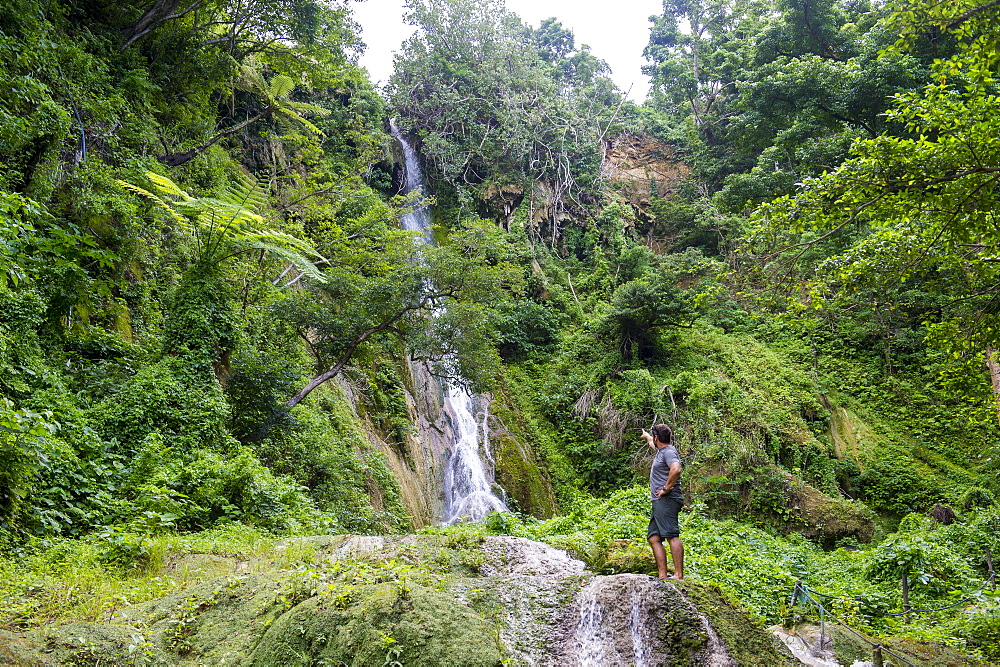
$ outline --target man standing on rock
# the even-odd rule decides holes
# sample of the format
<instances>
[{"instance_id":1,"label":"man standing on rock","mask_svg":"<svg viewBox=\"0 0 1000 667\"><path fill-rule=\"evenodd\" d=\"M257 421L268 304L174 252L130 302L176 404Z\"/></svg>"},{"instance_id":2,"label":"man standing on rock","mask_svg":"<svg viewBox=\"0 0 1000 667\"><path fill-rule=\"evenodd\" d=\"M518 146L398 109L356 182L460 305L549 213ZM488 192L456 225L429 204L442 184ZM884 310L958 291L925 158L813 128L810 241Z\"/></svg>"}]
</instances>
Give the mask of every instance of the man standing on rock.
<instances>
[{"instance_id":1,"label":"man standing on rock","mask_svg":"<svg viewBox=\"0 0 1000 667\"><path fill-rule=\"evenodd\" d=\"M672 444L672 430L665 424L658 424L651 427L652 433L643 430L642 435L648 445L656 450L650 473L650 488L652 504L652 515L648 530L648 540L652 548L660 580L667 578L666 552L663 541L668 541L674 569L672 579L683 580L683 545L679 537L680 530L678 516L684 501L680 486L681 463L676 449Z\"/></svg>"}]
</instances>

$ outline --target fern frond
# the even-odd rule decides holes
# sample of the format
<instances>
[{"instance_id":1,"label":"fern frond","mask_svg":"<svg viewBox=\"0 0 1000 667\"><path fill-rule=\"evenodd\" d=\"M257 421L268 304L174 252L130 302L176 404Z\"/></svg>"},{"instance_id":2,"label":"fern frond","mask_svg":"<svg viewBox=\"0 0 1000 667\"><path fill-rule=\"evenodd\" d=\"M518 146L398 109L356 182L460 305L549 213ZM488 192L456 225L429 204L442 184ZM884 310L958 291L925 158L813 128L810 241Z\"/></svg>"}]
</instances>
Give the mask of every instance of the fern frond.
<instances>
[{"instance_id":1,"label":"fern frond","mask_svg":"<svg viewBox=\"0 0 1000 667\"><path fill-rule=\"evenodd\" d=\"M274 114L280 119L287 121L292 121L303 126L311 132L320 136L325 136L325 134L315 125L298 114L286 108L276 108Z\"/></svg>"},{"instance_id":2,"label":"fern frond","mask_svg":"<svg viewBox=\"0 0 1000 667\"><path fill-rule=\"evenodd\" d=\"M253 211L231 203L210 197L206 197L190 202L186 202L184 208L192 214L201 218L214 216L215 224L235 222L241 225L258 225L265 221L263 217Z\"/></svg>"},{"instance_id":3,"label":"fern frond","mask_svg":"<svg viewBox=\"0 0 1000 667\"><path fill-rule=\"evenodd\" d=\"M287 248L304 256L313 256L325 262L327 261L318 254L315 249L309 242L286 233L274 231L263 231L261 232L254 232L243 235L242 240L248 243L265 243L271 246Z\"/></svg>"},{"instance_id":4,"label":"fern frond","mask_svg":"<svg viewBox=\"0 0 1000 667\"><path fill-rule=\"evenodd\" d=\"M326 280L322 273L316 265L301 254L289 248L279 245L275 245L262 241L253 241L248 244L249 246L261 249L292 264L313 281L319 283L325 283Z\"/></svg>"},{"instance_id":5,"label":"fern frond","mask_svg":"<svg viewBox=\"0 0 1000 667\"><path fill-rule=\"evenodd\" d=\"M295 89L295 82L290 76L283 74L278 74L271 79L268 93L272 99L279 100L287 97Z\"/></svg>"},{"instance_id":6,"label":"fern frond","mask_svg":"<svg viewBox=\"0 0 1000 667\"><path fill-rule=\"evenodd\" d=\"M300 102L292 100L288 100L284 102L283 107L291 109L300 114L310 114L322 117L328 116L332 113L329 109L316 105L310 103Z\"/></svg>"},{"instance_id":7,"label":"fern frond","mask_svg":"<svg viewBox=\"0 0 1000 667\"><path fill-rule=\"evenodd\" d=\"M262 180L255 180L242 174L238 180L230 184L221 192L217 195L217 199L231 205L253 210L263 209L267 204L267 183Z\"/></svg>"},{"instance_id":8,"label":"fern frond","mask_svg":"<svg viewBox=\"0 0 1000 667\"><path fill-rule=\"evenodd\" d=\"M161 193L179 198L184 201L188 201L194 198L181 188L169 178L151 171L146 171L144 175L152 182Z\"/></svg>"},{"instance_id":9,"label":"fern frond","mask_svg":"<svg viewBox=\"0 0 1000 667\"><path fill-rule=\"evenodd\" d=\"M252 248L257 248L290 262L315 282L326 282L323 274L309 257L314 257L326 262L310 242L287 233L262 229L266 219L252 209L265 207L267 200L267 184L244 176L232 183L216 197L192 197L167 177L148 172L147 176L157 189L173 201L168 201L154 193L124 181L116 181L119 185L162 208L187 231L195 233L202 248L200 261L219 261Z\"/></svg>"},{"instance_id":10,"label":"fern frond","mask_svg":"<svg viewBox=\"0 0 1000 667\"><path fill-rule=\"evenodd\" d=\"M156 195L142 188L122 180L116 179L114 181L124 188L135 193L166 211L173 219L186 229L190 229L188 221L165 201Z\"/></svg>"},{"instance_id":11,"label":"fern frond","mask_svg":"<svg viewBox=\"0 0 1000 667\"><path fill-rule=\"evenodd\" d=\"M240 71L241 77L235 82L234 86L238 89L264 97L268 97L269 93L269 87L255 60L249 59L247 62L240 65ZM274 102L273 97L267 101Z\"/></svg>"}]
</instances>

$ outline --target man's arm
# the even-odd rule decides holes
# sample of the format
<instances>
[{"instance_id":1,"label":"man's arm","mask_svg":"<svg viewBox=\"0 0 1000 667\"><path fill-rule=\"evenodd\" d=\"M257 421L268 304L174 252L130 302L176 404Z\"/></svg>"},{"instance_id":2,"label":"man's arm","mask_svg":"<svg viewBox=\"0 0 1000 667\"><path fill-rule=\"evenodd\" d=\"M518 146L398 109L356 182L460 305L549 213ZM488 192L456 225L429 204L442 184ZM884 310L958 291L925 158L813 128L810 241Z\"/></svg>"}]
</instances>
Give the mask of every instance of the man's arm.
<instances>
[{"instance_id":1,"label":"man's arm","mask_svg":"<svg viewBox=\"0 0 1000 667\"><path fill-rule=\"evenodd\" d=\"M656 448L654 442L653 436L644 429L643 428L641 437L644 439L649 447L655 450Z\"/></svg>"},{"instance_id":2,"label":"man's arm","mask_svg":"<svg viewBox=\"0 0 1000 667\"><path fill-rule=\"evenodd\" d=\"M674 488L681 473L681 466L680 462L675 460L670 464L668 476L665 486L657 491L657 498L661 497Z\"/></svg>"}]
</instances>

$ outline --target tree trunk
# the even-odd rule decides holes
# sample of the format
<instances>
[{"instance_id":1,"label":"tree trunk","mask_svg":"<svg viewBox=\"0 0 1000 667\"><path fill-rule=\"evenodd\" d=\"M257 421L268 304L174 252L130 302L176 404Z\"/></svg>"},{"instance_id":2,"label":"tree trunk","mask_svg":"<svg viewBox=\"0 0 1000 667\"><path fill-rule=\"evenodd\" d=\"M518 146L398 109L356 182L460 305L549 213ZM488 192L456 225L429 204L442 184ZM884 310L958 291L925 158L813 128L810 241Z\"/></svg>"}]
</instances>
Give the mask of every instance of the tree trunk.
<instances>
[{"instance_id":1,"label":"tree trunk","mask_svg":"<svg viewBox=\"0 0 1000 667\"><path fill-rule=\"evenodd\" d=\"M986 361L994 393L994 398L995 404L998 414L998 420L1000 420L1000 367L995 358L995 349L987 347L985 351Z\"/></svg>"},{"instance_id":2,"label":"tree trunk","mask_svg":"<svg viewBox=\"0 0 1000 667\"><path fill-rule=\"evenodd\" d=\"M122 29L123 49L141 37L167 21L182 17L197 8L203 0L195 0L182 10L178 11L181 0L154 0L150 7L136 21Z\"/></svg>"}]
</instances>

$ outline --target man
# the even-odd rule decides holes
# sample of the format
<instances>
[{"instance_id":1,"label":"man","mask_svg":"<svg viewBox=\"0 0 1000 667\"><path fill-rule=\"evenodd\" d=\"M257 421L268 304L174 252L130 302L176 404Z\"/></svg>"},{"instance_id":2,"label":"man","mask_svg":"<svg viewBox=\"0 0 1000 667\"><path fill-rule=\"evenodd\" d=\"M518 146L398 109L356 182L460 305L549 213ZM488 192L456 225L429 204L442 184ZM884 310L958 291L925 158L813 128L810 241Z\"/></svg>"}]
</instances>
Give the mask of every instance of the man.
<instances>
[{"instance_id":1,"label":"man","mask_svg":"<svg viewBox=\"0 0 1000 667\"><path fill-rule=\"evenodd\" d=\"M652 434L643 429L642 436L656 452L650 472L650 489L652 504L652 515L648 530L648 540L652 549L660 579L667 578L666 554L663 539L668 542L674 569L672 579L683 580L683 545L679 537L680 530L678 518L679 512L684 503L680 487L681 463L676 449L672 444L672 431L666 424L657 424L652 427Z\"/></svg>"}]
</instances>

